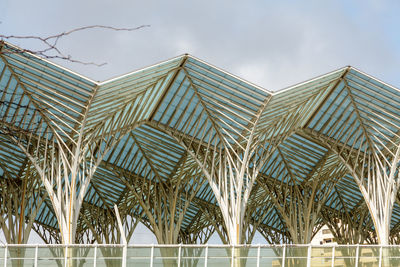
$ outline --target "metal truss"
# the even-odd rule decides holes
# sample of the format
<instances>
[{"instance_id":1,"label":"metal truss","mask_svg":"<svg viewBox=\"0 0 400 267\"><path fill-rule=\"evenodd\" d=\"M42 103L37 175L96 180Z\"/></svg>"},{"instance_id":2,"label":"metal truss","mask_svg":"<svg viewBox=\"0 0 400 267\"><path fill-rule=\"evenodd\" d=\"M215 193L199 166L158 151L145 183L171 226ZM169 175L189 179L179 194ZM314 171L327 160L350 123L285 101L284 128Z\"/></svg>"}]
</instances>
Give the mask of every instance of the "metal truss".
<instances>
[{"instance_id":1,"label":"metal truss","mask_svg":"<svg viewBox=\"0 0 400 267\"><path fill-rule=\"evenodd\" d=\"M25 243L32 228L48 243L118 243L122 241L113 209L114 203L118 206L127 240L131 238L137 223L141 222L153 232L160 244L205 244L213 233L217 233L223 242L229 244L250 244L257 230L271 243L309 243L318 229L326 223L340 243L379 243L384 245L399 242L400 216L399 196L400 132L400 91L351 67L346 67L278 92L271 92L251 84L189 55L184 55L120 77L98 83L22 51L19 53L0 53L0 160L1 226L9 243ZM1 51L7 51L12 46L2 42Z\"/></svg>"},{"instance_id":2,"label":"metal truss","mask_svg":"<svg viewBox=\"0 0 400 267\"><path fill-rule=\"evenodd\" d=\"M15 179L9 172L5 172L5 177L0 178L0 212L2 216L0 216L0 228L5 237L7 243L14 244L24 244L28 241L30 233L35 222L35 220L43 203L47 196L46 192L41 190L40 186L40 181L35 172L29 164L27 164L25 171L18 175L21 179ZM31 177L28 180L27 177Z\"/></svg>"}]
</instances>

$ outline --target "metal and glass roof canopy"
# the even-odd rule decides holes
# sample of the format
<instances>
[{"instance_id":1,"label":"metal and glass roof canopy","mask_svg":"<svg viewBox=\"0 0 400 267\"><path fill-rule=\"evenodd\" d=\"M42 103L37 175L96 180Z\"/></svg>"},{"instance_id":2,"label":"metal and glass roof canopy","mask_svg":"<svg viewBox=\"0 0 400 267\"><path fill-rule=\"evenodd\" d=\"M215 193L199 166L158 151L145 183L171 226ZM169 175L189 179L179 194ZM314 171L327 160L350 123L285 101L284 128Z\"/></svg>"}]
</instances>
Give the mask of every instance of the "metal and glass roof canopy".
<instances>
[{"instance_id":1,"label":"metal and glass roof canopy","mask_svg":"<svg viewBox=\"0 0 400 267\"><path fill-rule=\"evenodd\" d=\"M398 201L399 171L400 90L351 67L346 67L276 92L266 90L189 55L185 55L103 82L96 82L42 59L26 53L3 42L0 55L0 173L2 196L1 211L4 215L12 209L29 214L34 211L34 229L43 228L60 231L64 205L78 206L77 232L90 228L89 222L99 222L99 214L111 214L116 203L122 215L140 220L157 235L164 224L177 233L177 240L159 237L165 242L188 242L188 236L199 236L204 229L225 233L227 242L231 242L229 218L236 218L235 207L242 207L237 216L263 234L270 242L307 242L307 237L293 237L303 230L299 224L311 227L310 237L321 224L331 224L332 229L346 225L355 228L361 226L377 233L376 242L383 240L382 224L389 215L391 241L396 239L400 217ZM6 194L16 194L20 200L23 187L32 193L24 195L27 199L23 206L6 205ZM285 237L275 238L278 232ZM79 194L84 201L79 204Z\"/></svg>"}]
</instances>

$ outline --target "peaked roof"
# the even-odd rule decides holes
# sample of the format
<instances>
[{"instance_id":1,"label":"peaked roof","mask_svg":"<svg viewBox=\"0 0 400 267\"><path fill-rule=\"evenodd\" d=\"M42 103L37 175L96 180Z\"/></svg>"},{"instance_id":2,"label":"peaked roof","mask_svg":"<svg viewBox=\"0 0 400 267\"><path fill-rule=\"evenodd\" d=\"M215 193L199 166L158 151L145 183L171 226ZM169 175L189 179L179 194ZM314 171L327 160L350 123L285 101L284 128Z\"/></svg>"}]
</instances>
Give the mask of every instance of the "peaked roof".
<instances>
[{"instance_id":1,"label":"peaked roof","mask_svg":"<svg viewBox=\"0 0 400 267\"><path fill-rule=\"evenodd\" d=\"M340 158L332 153L336 149L365 153L372 146L386 155L391 153L391 144L398 141L400 126L400 90L349 66L279 91L271 92L228 73L190 55L183 55L137 71L103 82L96 82L26 52L11 52L17 48L4 42L0 56L0 90L1 101L0 118L3 126L18 129L22 132L40 136L48 126L66 140L73 140L83 130L86 137L97 138L124 130L124 136L104 158L92 180L85 197L86 205L109 206L132 201L130 184L151 182L156 186L165 186L178 179L187 179L179 170L187 170L195 163L188 160L188 153L170 133L174 133L184 142L198 142L198 146L210 144L222 136L232 147L246 141L250 130L254 126L257 134L268 140L284 136L283 140L261 170L253 196L255 203L261 205L260 196L268 196L267 191L275 186L305 184L322 178L317 173L323 173L332 184L333 188L326 199L326 207L339 211L344 209L354 213L364 201L358 185ZM18 179L27 166L27 158L19 149L12 145L7 135L0 135L0 178L5 179ZM211 188L205 181L200 187L187 213L182 228L188 231L198 217L202 217L201 207L205 203L216 204ZM50 203L46 201L37 216L37 222L50 227L58 228ZM264 226L278 229L281 218L277 209L273 209L263 220ZM396 202L392 223L392 227L400 223L400 208ZM199 181L205 179L200 171L190 170L191 179ZM272 202L268 197L263 197L263 204ZM134 211L135 215L142 214L140 209ZM215 127L221 132L216 138ZM260 121L255 124L257 115Z\"/></svg>"}]
</instances>

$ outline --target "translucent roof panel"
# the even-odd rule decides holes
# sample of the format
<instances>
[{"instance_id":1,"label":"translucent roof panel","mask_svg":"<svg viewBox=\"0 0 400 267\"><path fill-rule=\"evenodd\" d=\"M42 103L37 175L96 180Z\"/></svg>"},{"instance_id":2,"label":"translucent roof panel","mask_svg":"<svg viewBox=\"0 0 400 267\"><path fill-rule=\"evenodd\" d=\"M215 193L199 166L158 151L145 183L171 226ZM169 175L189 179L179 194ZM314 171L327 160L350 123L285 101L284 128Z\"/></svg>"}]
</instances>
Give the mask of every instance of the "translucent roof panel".
<instances>
[{"instance_id":1,"label":"translucent roof panel","mask_svg":"<svg viewBox=\"0 0 400 267\"><path fill-rule=\"evenodd\" d=\"M42 145L56 136L67 141L62 149L73 150L82 143L83 150L80 164L91 163L90 154L100 161L85 195L83 206L110 209L117 203L132 216L141 216L142 221L148 225L153 207L147 207L156 199L178 189L176 213L184 215L181 232L193 233L211 225L207 212L218 211L222 202L217 202L218 189L224 190L220 182L212 188L206 178L209 173L217 179L223 177L215 169L215 164L223 166L224 156L230 157L230 163L243 161L245 152L251 153L252 162L243 162L246 169L244 179L249 178L257 163L262 163L249 199L247 216L259 220L260 225L278 233L285 233L287 225L283 220L281 206L275 206L271 188L280 193L298 189L299 195L307 197L311 187L316 186L315 201L326 200L323 208L339 214L345 211L357 215L359 210L368 208L360 190L365 176L357 183L350 170L352 166L362 166L354 155L370 155L376 151L378 159L393 161L400 136L400 90L351 67L346 67L276 92L270 92L189 55L185 55L103 82L96 82L26 53L4 53L0 60L1 131L0 136L0 179L21 179L26 176L29 149L24 153L14 143L18 137L20 147L28 144L30 139L39 141L34 156L44 159ZM36 221L53 229L59 227L49 198L41 205ZM170 219L167 211L172 202L166 198L156 203L162 212L155 216L157 222ZM393 213L392 228L400 225L400 206L396 203ZM279 203L287 203L293 200L288 192ZM242 190L225 197L241 196ZM215 213L215 220L222 220L221 213ZM78 182L74 185L78 192L83 184ZM44 192L44 188L35 188L34 193ZM233 176L240 172L235 168ZM31 176L37 178L36 170ZM235 186L232 181L227 186Z\"/></svg>"}]
</instances>

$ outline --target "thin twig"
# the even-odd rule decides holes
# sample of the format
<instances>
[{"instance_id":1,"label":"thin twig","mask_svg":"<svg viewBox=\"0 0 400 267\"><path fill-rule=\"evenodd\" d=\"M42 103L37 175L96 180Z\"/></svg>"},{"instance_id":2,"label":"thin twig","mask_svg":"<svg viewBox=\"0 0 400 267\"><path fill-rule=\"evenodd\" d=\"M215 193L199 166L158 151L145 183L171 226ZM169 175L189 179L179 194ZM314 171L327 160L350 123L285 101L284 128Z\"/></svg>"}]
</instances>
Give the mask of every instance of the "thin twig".
<instances>
[{"instance_id":1,"label":"thin twig","mask_svg":"<svg viewBox=\"0 0 400 267\"><path fill-rule=\"evenodd\" d=\"M107 63L102 63L86 62L74 59L69 55L65 55L57 46L58 42L61 38L72 34L76 32L92 29L104 29L116 31L135 31L143 28L150 27L150 25L142 25L137 27L131 28L121 28L109 26L99 25L91 25L77 28L57 34L44 37L32 35L18 36L20 35L4 35L0 34L0 40L27 39L36 40L40 42L45 46L44 49L38 50L22 49L18 48L8 47L7 51L4 50L0 52L4 54L9 53L9 54L20 53L29 53L43 57L47 59L59 59L66 60L71 62L86 65L104 66ZM48 54L51 52L55 52L55 55Z\"/></svg>"}]
</instances>

